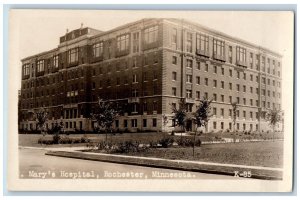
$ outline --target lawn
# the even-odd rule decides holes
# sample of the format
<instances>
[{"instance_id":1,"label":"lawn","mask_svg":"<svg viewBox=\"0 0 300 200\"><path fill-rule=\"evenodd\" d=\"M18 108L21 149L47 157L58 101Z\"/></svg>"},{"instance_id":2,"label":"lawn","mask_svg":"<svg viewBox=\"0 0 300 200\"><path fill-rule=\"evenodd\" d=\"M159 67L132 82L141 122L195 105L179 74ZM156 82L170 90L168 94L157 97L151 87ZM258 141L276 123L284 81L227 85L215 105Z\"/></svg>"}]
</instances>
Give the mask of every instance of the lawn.
<instances>
[{"instance_id":1,"label":"lawn","mask_svg":"<svg viewBox=\"0 0 300 200\"><path fill-rule=\"evenodd\" d=\"M139 141L140 143L147 144L151 141L156 141L162 138L167 135L166 133L148 132L142 133L130 133L118 134L114 135L108 134L108 141L112 141L115 143L131 140L134 141ZM28 146L39 147L43 145L38 144L38 140L44 136L37 134L19 134L19 146ZM220 140L223 138L233 138L234 134L230 132L216 132L214 133L205 133L200 136L196 137L202 141L213 141ZM76 138L80 138L86 136L91 140L91 143L96 143L105 140L106 136L105 134L72 134L68 135L61 135L64 137ZM246 135L242 133L235 134L236 139L272 139L274 134L265 132L260 134L253 133L250 135ZM78 144L67 144L51 145L47 145L47 147L80 146L87 146L83 142ZM283 133L275 133L274 136L275 139L283 139ZM47 135L43 137L50 140L54 135ZM175 140L181 137L179 136L172 136ZM191 136L183 136L186 137L193 137Z\"/></svg>"},{"instance_id":2,"label":"lawn","mask_svg":"<svg viewBox=\"0 0 300 200\"><path fill-rule=\"evenodd\" d=\"M128 155L149 157L153 157L169 159L190 160L232 164L269 167L283 167L283 141L267 141L263 142L256 142L238 143L216 144L210 144L204 145L195 148L195 157L192 156L192 147L186 148L177 147L175 148L151 148L143 152L133 152L126 154Z\"/></svg>"}]
</instances>

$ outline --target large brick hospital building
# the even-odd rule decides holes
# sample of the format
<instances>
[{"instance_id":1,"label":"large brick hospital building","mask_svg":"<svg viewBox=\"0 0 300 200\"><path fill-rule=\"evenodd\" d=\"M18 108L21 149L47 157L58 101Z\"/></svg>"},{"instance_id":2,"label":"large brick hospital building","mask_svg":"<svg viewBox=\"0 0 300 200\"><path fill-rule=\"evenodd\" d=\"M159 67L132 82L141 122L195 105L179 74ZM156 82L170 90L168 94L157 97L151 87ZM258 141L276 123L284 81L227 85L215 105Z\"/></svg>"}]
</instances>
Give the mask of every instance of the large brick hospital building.
<instances>
[{"instance_id":1,"label":"large brick hospital building","mask_svg":"<svg viewBox=\"0 0 300 200\"><path fill-rule=\"evenodd\" d=\"M276 108L281 110L281 80L282 70L281 55L265 48L182 19L143 19L104 32L90 28L84 27L71 31L60 37L60 42L57 48L22 59L22 80L20 98L19 128L25 130L33 130L37 128L34 116L35 111L43 108L47 110L49 119L47 123L49 129L56 121L63 122L65 131L85 130L92 131L95 124L91 119L92 105L96 103L98 97L105 100L114 101L124 108L124 114L118 118L114 124L114 128L122 130L137 131L172 129L171 110L171 105L179 106L179 100L183 99L187 103L189 112L195 110L200 98L205 97L213 99L212 108L212 116L205 131L216 131L233 129L231 102L238 102L238 108L236 130L266 130L270 128L264 118L266 110ZM163 126L163 115L170 117L167 125ZM195 128L188 120L186 126L188 130Z\"/></svg>"}]
</instances>

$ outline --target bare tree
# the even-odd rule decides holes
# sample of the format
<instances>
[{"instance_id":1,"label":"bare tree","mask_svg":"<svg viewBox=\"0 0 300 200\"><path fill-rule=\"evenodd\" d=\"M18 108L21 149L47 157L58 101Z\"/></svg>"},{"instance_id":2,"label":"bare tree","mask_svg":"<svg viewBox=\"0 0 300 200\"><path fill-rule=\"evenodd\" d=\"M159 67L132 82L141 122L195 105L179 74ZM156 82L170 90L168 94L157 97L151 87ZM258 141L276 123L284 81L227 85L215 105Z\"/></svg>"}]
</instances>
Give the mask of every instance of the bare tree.
<instances>
[{"instance_id":1,"label":"bare tree","mask_svg":"<svg viewBox=\"0 0 300 200\"><path fill-rule=\"evenodd\" d=\"M211 108L210 103L211 105L212 100L209 100L205 98L204 97L201 101L200 99L200 103L197 107L197 109L193 115L193 120L196 125L196 128L193 141L193 158L194 156L195 146L195 142L196 138L197 128L203 127L207 125L208 122L210 117L211 117L210 112Z\"/></svg>"},{"instance_id":2,"label":"bare tree","mask_svg":"<svg viewBox=\"0 0 300 200\"><path fill-rule=\"evenodd\" d=\"M238 109L237 102L232 102L234 103L231 103L233 115L233 127L234 141L235 144L236 140L236 127L235 129L236 125L237 113L237 107Z\"/></svg>"},{"instance_id":3,"label":"bare tree","mask_svg":"<svg viewBox=\"0 0 300 200\"><path fill-rule=\"evenodd\" d=\"M35 113L36 117L37 127L41 132L41 133L44 137L47 132L46 127L46 123L48 120L48 113L43 109L40 110Z\"/></svg>"},{"instance_id":4,"label":"bare tree","mask_svg":"<svg viewBox=\"0 0 300 200\"><path fill-rule=\"evenodd\" d=\"M266 114L266 120L270 123L268 124L272 127L273 133L273 142L274 140L275 127L281 120L281 111L276 109L277 108L273 108L273 110L268 110L268 112Z\"/></svg>"},{"instance_id":5,"label":"bare tree","mask_svg":"<svg viewBox=\"0 0 300 200\"><path fill-rule=\"evenodd\" d=\"M98 126L104 128L106 133L106 143L107 141L107 133L110 132L111 134L112 130L112 126L114 122L118 117L119 116L119 112L111 102L103 101L102 99L98 99L97 105L93 111L93 113L91 113L92 119L96 120Z\"/></svg>"}]
</instances>

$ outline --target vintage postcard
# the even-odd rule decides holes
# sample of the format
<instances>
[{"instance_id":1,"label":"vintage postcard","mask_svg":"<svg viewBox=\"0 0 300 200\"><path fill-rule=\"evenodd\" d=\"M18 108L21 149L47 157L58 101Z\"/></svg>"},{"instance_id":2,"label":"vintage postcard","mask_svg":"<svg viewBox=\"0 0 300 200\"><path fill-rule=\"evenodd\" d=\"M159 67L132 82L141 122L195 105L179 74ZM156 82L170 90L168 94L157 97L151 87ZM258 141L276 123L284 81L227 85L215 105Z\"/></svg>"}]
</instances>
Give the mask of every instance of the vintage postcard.
<instances>
[{"instance_id":1,"label":"vintage postcard","mask_svg":"<svg viewBox=\"0 0 300 200\"><path fill-rule=\"evenodd\" d=\"M226 192L288 192L292 191L293 139L294 12L285 11L203 11L85 10L11 9L9 15L9 55L8 78L9 82L8 185L9 191L97 191Z\"/></svg>"}]
</instances>

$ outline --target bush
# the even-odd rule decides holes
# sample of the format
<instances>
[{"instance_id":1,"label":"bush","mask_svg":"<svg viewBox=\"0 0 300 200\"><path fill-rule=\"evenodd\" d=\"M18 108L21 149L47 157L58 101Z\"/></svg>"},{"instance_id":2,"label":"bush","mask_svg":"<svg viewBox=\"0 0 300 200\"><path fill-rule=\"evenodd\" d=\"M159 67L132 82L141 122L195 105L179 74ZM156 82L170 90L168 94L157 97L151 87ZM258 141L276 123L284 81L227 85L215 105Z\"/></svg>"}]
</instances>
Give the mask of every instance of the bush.
<instances>
[{"instance_id":1,"label":"bush","mask_svg":"<svg viewBox=\"0 0 300 200\"><path fill-rule=\"evenodd\" d=\"M167 148L173 145L174 139L171 137L165 137L161 139L157 142L162 145L163 148Z\"/></svg>"},{"instance_id":2,"label":"bush","mask_svg":"<svg viewBox=\"0 0 300 200\"><path fill-rule=\"evenodd\" d=\"M53 144L59 144L61 137L59 134L55 134L53 137Z\"/></svg>"},{"instance_id":3,"label":"bush","mask_svg":"<svg viewBox=\"0 0 300 200\"><path fill-rule=\"evenodd\" d=\"M126 141L122 142L118 143L118 144L115 149L112 150L117 153L122 153L137 152L139 151L139 147L140 143L136 141L135 142L131 141Z\"/></svg>"},{"instance_id":4,"label":"bush","mask_svg":"<svg viewBox=\"0 0 300 200\"><path fill-rule=\"evenodd\" d=\"M192 147L194 145L194 141L192 139L188 138L184 138L182 139L178 139L177 142L178 145L184 147ZM196 139L195 142L195 146L201 146L201 142L202 143L200 139Z\"/></svg>"},{"instance_id":5,"label":"bush","mask_svg":"<svg viewBox=\"0 0 300 200\"><path fill-rule=\"evenodd\" d=\"M90 139L85 136L84 136L80 138L80 142L83 143L89 143L90 141Z\"/></svg>"}]
</instances>

